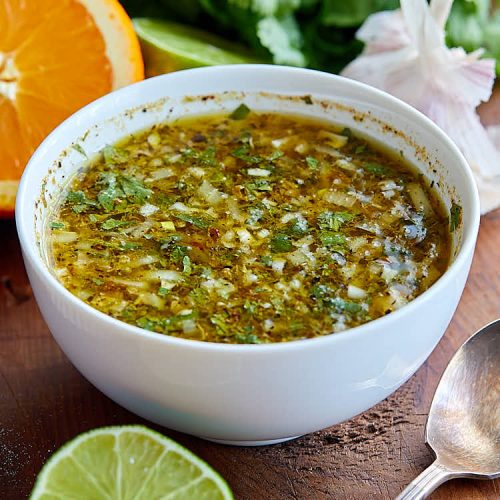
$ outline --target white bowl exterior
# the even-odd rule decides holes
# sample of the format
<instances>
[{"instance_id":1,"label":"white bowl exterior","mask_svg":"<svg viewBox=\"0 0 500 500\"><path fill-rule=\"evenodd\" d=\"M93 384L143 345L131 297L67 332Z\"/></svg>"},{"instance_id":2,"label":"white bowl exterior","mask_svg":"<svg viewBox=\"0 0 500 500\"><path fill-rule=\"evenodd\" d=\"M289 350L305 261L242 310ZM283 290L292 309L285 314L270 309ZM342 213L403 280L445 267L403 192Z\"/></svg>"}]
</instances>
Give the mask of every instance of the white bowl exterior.
<instances>
[{"instance_id":1,"label":"white bowl exterior","mask_svg":"<svg viewBox=\"0 0 500 500\"><path fill-rule=\"evenodd\" d=\"M228 441L251 442L288 438L321 429L356 415L388 396L420 367L442 336L457 306L470 267L479 221L479 203L473 179L463 157L444 134L423 116L394 98L366 86L324 73L272 66L231 66L190 70L148 80L113 93L88 106L66 121L51 134L33 156L22 179L16 209L17 224L28 274L41 311L59 345L85 377L112 399L141 416L171 428L204 437ZM220 345L172 338L150 333L112 319L86 305L63 288L48 270L39 243L48 210L39 202L42 185L48 203L63 181L78 169L83 159L78 151L69 149L66 156L60 159L60 153L91 130L80 143L89 156L126 135L168 118L188 113L234 108L243 95L230 93L223 99L183 101L182 96L211 95L234 90L244 93L244 101L255 109L271 109L320 116L359 130L380 141L389 136L394 149L400 150L430 179L437 180L447 207L455 200L463 207L463 224L457 234L455 258L449 270L426 292L399 311L344 333L303 341L258 346ZM342 109L307 104L302 100L278 99L269 94L291 95L312 95L315 101L325 99L340 104ZM421 151L380 124L389 124L426 149L427 161L422 160ZM374 119L355 121L348 105L361 112L369 111ZM142 113L143 106L162 100ZM115 117L132 108L125 119ZM50 168L54 183L46 181ZM62 167L52 168L59 159Z\"/></svg>"}]
</instances>

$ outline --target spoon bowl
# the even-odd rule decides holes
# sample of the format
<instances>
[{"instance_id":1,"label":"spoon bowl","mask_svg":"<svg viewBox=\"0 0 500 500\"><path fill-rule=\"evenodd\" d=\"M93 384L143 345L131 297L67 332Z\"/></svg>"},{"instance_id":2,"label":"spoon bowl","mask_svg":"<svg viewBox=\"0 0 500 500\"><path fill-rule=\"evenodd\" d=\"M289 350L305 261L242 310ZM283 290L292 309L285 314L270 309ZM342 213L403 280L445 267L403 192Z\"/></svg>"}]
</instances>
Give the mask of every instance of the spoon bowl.
<instances>
[{"instance_id":1,"label":"spoon bowl","mask_svg":"<svg viewBox=\"0 0 500 500\"><path fill-rule=\"evenodd\" d=\"M464 477L480 479L492 479L500 476L500 318L482 328L466 341L455 354L441 378L432 402L426 428L426 441L436 455L436 461L411 483L397 499L404 500L424 498L443 482L456 477Z\"/></svg>"}]
</instances>

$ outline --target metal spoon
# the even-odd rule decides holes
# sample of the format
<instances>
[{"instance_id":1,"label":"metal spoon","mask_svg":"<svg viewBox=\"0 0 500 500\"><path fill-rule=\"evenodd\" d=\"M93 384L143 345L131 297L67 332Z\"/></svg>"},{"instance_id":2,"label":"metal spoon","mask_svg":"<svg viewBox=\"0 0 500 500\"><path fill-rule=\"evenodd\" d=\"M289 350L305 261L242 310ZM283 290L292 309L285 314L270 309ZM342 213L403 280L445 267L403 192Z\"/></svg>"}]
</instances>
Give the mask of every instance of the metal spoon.
<instances>
[{"instance_id":1,"label":"metal spoon","mask_svg":"<svg viewBox=\"0 0 500 500\"><path fill-rule=\"evenodd\" d=\"M462 345L451 360L440 381L432 402L426 426L426 442L436 455L435 461L414 480L407 487L395 500L416 500L425 498L440 485L450 479L461 477L479 479L492 479L500 477L500 318L479 330Z\"/></svg>"}]
</instances>

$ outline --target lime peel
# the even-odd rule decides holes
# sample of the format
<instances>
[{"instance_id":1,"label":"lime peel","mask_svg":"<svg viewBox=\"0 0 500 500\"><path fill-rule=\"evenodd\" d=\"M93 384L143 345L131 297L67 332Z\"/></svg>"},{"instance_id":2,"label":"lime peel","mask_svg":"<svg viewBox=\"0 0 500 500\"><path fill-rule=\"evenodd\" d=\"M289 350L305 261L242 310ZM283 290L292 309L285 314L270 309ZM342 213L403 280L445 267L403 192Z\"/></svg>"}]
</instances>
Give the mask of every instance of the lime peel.
<instances>
[{"instance_id":1,"label":"lime peel","mask_svg":"<svg viewBox=\"0 0 500 500\"><path fill-rule=\"evenodd\" d=\"M64 445L50 457L39 474L30 498L47 500L61 498L85 499L92 498L119 498L123 500L144 500L168 495L178 499L203 498L207 500L214 499L233 499L233 494L224 479L203 460L176 442L146 427L138 425L104 427L81 434Z\"/></svg>"},{"instance_id":2,"label":"lime peel","mask_svg":"<svg viewBox=\"0 0 500 500\"><path fill-rule=\"evenodd\" d=\"M145 60L147 76L155 76L173 71L197 67L225 64L237 64L263 62L247 49L234 43L212 34L199 29L169 21L146 18L135 18L133 22L135 30L139 38L143 55Z\"/></svg>"}]
</instances>

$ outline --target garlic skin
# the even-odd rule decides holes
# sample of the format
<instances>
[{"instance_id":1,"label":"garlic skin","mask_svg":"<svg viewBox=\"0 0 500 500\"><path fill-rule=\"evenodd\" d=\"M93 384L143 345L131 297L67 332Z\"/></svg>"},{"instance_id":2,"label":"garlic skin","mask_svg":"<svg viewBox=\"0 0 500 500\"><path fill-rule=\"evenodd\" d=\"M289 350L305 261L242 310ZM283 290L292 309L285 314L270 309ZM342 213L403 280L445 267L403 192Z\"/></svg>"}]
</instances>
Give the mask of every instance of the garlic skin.
<instances>
[{"instance_id":1,"label":"garlic skin","mask_svg":"<svg viewBox=\"0 0 500 500\"><path fill-rule=\"evenodd\" d=\"M480 122L476 109L480 102L489 100L495 76L495 61L491 59L480 59L483 51L479 50L468 54L461 48L450 49L446 46L444 28L453 0L431 0L430 5L424 0L401 0L401 9L373 14L369 17L355 36L366 44L363 52L342 71L341 75L358 80L386 91L403 100L425 114L444 130L461 150L472 169L478 185L481 201L481 212L485 213L500 206L500 154Z\"/></svg>"}]
</instances>

